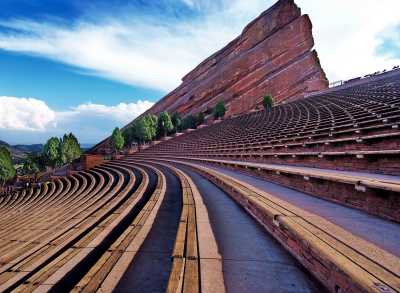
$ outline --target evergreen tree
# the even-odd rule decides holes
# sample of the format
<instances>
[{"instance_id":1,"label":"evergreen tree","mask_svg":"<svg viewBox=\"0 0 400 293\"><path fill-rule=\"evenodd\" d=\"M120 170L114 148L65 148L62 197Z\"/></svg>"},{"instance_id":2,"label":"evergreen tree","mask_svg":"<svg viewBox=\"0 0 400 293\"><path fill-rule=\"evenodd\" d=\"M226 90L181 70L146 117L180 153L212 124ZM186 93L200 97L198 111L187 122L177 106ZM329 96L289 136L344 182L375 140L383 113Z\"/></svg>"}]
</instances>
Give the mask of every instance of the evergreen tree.
<instances>
[{"instance_id":1,"label":"evergreen tree","mask_svg":"<svg viewBox=\"0 0 400 293\"><path fill-rule=\"evenodd\" d=\"M145 116L146 123L146 127L150 138L149 139L149 140L153 140L156 137L157 133L158 117L152 114L150 114Z\"/></svg>"},{"instance_id":2,"label":"evergreen tree","mask_svg":"<svg viewBox=\"0 0 400 293\"><path fill-rule=\"evenodd\" d=\"M184 118L182 122L182 125L183 129L195 129L196 127L196 120L193 115L190 114Z\"/></svg>"},{"instance_id":3,"label":"evergreen tree","mask_svg":"<svg viewBox=\"0 0 400 293\"><path fill-rule=\"evenodd\" d=\"M178 132L182 130L182 119L179 113L177 112L176 112L172 115L171 119L174 129L173 128L174 132Z\"/></svg>"},{"instance_id":4,"label":"evergreen tree","mask_svg":"<svg viewBox=\"0 0 400 293\"><path fill-rule=\"evenodd\" d=\"M116 127L113 132L111 137L112 143L112 145L115 151L121 151L123 147L125 142L121 130L117 127Z\"/></svg>"},{"instance_id":5,"label":"evergreen tree","mask_svg":"<svg viewBox=\"0 0 400 293\"><path fill-rule=\"evenodd\" d=\"M76 159L80 157L81 153L80 145L79 145L78 141L75 136L71 133L69 134L65 134L63 137L61 145L61 161L65 164L71 163Z\"/></svg>"},{"instance_id":6,"label":"evergreen tree","mask_svg":"<svg viewBox=\"0 0 400 293\"><path fill-rule=\"evenodd\" d=\"M214 109L214 118L216 119L224 117L226 110L224 101L220 100L216 105Z\"/></svg>"},{"instance_id":7,"label":"evergreen tree","mask_svg":"<svg viewBox=\"0 0 400 293\"><path fill-rule=\"evenodd\" d=\"M135 136L137 141L140 143L142 143L153 140L156 136L157 128L157 117L154 115L150 114L145 116L144 116L135 121L132 127L133 127L133 132Z\"/></svg>"},{"instance_id":8,"label":"evergreen tree","mask_svg":"<svg viewBox=\"0 0 400 293\"><path fill-rule=\"evenodd\" d=\"M7 148L3 146L1 147L0 148L0 185L3 186L8 180L12 179L16 175L16 171L13 164L11 154Z\"/></svg>"},{"instance_id":9,"label":"evergreen tree","mask_svg":"<svg viewBox=\"0 0 400 293\"><path fill-rule=\"evenodd\" d=\"M157 132L159 136L165 136L173 130L173 123L172 123L170 115L169 116L168 112L161 112L159 115L158 119L158 123Z\"/></svg>"},{"instance_id":10,"label":"evergreen tree","mask_svg":"<svg viewBox=\"0 0 400 293\"><path fill-rule=\"evenodd\" d=\"M135 129L135 122L134 122L123 130L122 133L124 139L125 145L129 146L130 145L135 141L138 141Z\"/></svg>"},{"instance_id":11,"label":"evergreen tree","mask_svg":"<svg viewBox=\"0 0 400 293\"><path fill-rule=\"evenodd\" d=\"M44 153L43 155L39 154L29 154L25 160L23 166L23 170L24 174L35 174L40 172L41 171L45 170L46 164L49 161L44 157Z\"/></svg>"},{"instance_id":12,"label":"evergreen tree","mask_svg":"<svg viewBox=\"0 0 400 293\"><path fill-rule=\"evenodd\" d=\"M196 124L197 126L203 124L204 122L205 116L203 112L199 112L196 117Z\"/></svg>"},{"instance_id":13,"label":"evergreen tree","mask_svg":"<svg viewBox=\"0 0 400 293\"><path fill-rule=\"evenodd\" d=\"M266 96L264 96L263 99L263 105L265 109L268 109L272 107L273 105L273 100L272 96L268 95Z\"/></svg>"},{"instance_id":14,"label":"evergreen tree","mask_svg":"<svg viewBox=\"0 0 400 293\"><path fill-rule=\"evenodd\" d=\"M48 164L52 167L54 167L61 164L61 141L60 139L56 137L51 137L46 143L43 148L43 155L46 160L47 164Z\"/></svg>"}]
</instances>

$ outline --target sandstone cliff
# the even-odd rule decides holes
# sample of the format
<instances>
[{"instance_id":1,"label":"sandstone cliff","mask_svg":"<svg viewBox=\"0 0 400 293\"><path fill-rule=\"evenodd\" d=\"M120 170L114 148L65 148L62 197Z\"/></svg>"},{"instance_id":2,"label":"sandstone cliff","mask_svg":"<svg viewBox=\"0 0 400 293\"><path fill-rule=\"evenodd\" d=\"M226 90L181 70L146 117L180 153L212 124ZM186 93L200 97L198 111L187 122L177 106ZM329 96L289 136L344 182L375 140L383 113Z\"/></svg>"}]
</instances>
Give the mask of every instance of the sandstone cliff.
<instances>
[{"instance_id":1,"label":"sandstone cliff","mask_svg":"<svg viewBox=\"0 0 400 293\"><path fill-rule=\"evenodd\" d=\"M299 7L291 0L280 0L245 27L241 35L236 38L223 48L205 60L183 78L180 86L163 98L145 113L157 114L163 111L173 112L177 111L184 116L190 113L194 114L208 109L212 109L219 100L224 100L227 107L227 116L249 112L262 104L262 96L269 94L273 96L276 104L301 98L308 93L322 90L328 87L328 81L323 70L320 65L317 53L313 50L314 42L312 34L312 25L308 15L302 15ZM99 151L106 146L107 139L93 148L92 151Z\"/></svg>"},{"instance_id":2,"label":"sandstone cliff","mask_svg":"<svg viewBox=\"0 0 400 293\"><path fill-rule=\"evenodd\" d=\"M157 114L162 111L167 111L171 113L177 111L184 115L201 111L211 108L221 99L225 101L228 110L227 115L244 113L253 109L262 102L262 97L267 94L271 94L277 103L302 98L306 93L327 88L328 82L319 62L316 52L312 50L314 45L311 21L307 15L303 15L293 0L281 0L245 27L241 35L231 42L225 47L205 60L182 79L182 84L176 89L163 98L147 112Z\"/></svg>"}]
</instances>

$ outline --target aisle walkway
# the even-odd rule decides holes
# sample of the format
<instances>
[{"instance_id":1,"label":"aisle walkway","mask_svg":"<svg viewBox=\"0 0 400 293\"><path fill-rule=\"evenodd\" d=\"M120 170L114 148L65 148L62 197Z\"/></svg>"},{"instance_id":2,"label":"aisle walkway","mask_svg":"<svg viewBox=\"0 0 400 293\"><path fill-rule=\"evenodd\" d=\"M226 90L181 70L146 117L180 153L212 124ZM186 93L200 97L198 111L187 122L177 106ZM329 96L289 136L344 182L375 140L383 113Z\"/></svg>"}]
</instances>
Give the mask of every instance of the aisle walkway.
<instances>
[{"instance_id":1,"label":"aisle walkway","mask_svg":"<svg viewBox=\"0 0 400 293\"><path fill-rule=\"evenodd\" d=\"M213 184L188 168L179 166L191 177L201 193L208 212L213 231L217 241L219 250L223 259L223 269L225 285L227 292L323 292L316 281L309 274L305 273L301 267L293 257L252 218L227 195Z\"/></svg>"}]
</instances>

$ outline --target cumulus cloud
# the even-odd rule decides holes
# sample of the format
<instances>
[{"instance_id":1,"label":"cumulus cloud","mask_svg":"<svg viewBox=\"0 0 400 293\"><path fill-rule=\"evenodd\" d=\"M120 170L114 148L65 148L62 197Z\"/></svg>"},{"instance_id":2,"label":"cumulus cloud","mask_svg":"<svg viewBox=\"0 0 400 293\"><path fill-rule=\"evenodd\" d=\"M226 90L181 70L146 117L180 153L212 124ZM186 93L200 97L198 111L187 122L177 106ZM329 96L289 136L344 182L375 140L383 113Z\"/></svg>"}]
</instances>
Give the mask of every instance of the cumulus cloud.
<instances>
[{"instance_id":1,"label":"cumulus cloud","mask_svg":"<svg viewBox=\"0 0 400 293\"><path fill-rule=\"evenodd\" d=\"M10 143L42 142L51 136L60 136L64 133L68 132L72 132L77 135L80 140L86 143L94 143L108 136L112 129L117 126L123 126L151 107L154 103L143 100L131 103L121 103L111 106L90 103L82 104L65 111L56 111L52 109L43 101L38 99L32 98L0 97L0 136L5 136L11 139Z\"/></svg>"},{"instance_id":2,"label":"cumulus cloud","mask_svg":"<svg viewBox=\"0 0 400 293\"><path fill-rule=\"evenodd\" d=\"M131 121L151 107L154 103L147 101L138 100L136 103L120 103L114 106L105 106L107 105L89 103L78 105L77 107L73 107L71 111L63 112L59 113L62 118L68 117L69 118L75 116L91 116L101 118L107 117L118 122L118 124L125 124Z\"/></svg>"},{"instance_id":3,"label":"cumulus cloud","mask_svg":"<svg viewBox=\"0 0 400 293\"><path fill-rule=\"evenodd\" d=\"M21 98L2 96L0 98L0 128L4 129L15 130L38 131L44 131L47 127L51 125L55 126L56 113L46 105L43 101L32 98Z\"/></svg>"}]
</instances>

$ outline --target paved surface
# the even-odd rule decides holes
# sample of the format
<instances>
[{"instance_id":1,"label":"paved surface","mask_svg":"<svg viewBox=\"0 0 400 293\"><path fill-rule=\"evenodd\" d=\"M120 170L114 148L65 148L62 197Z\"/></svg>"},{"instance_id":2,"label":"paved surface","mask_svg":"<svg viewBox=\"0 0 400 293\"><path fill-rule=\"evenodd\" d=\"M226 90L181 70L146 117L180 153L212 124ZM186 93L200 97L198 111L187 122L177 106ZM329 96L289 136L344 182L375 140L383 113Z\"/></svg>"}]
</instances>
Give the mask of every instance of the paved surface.
<instances>
[{"instance_id":1,"label":"paved surface","mask_svg":"<svg viewBox=\"0 0 400 293\"><path fill-rule=\"evenodd\" d=\"M335 224L342 227L352 233L365 239L390 252L395 255L400 256L400 225L391 221L379 218L361 211L347 207L303 193L248 175L223 168L202 164L203 165L250 184L260 189L297 206L303 209L323 217Z\"/></svg>"},{"instance_id":2,"label":"paved surface","mask_svg":"<svg viewBox=\"0 0 400 293\"><path fill-rule=\"evenodd\" d=\"M208 211L211 225L217 241L219 250L223 258L223 270L225 285L227 292L324 292L314 278L304 272L296 260L271 236L252 218L226 194L213 184L188 168L182 167L184 171L188 173L198 187Z\"/></svg>"},{"instance_id":3,"label":"paved surface","mask_svg":"<svg viewBox=\"0 0 400 293\"><path fill-rule=\"evenodd\" d=\"M165 196L157 215L155 222L141 248L118 285L115 292L165 292L167 287L168 280L172 264L171 258L180 217L182 204L182 192L179 180L167 169L160 167L166 177L167 183L167 188Z\"/></svg>"}]
</instances>

